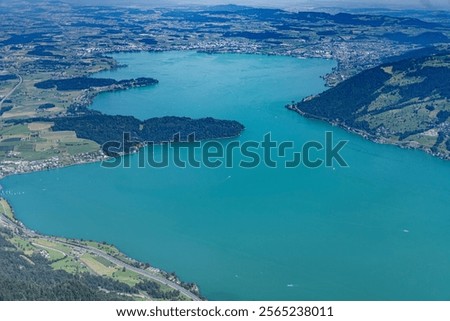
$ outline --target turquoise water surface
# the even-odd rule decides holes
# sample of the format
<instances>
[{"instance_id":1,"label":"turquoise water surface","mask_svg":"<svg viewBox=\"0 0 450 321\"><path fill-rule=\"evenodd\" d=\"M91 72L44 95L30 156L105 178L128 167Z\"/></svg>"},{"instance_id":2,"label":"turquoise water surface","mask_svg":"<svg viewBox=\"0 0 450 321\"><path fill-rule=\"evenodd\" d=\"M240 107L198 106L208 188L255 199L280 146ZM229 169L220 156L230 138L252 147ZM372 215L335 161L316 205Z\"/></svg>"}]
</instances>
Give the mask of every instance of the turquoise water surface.
<instances>
[{"instance_id":1,"label":"turquoise water surface","mask_svg":"<svg viewBox=\"0 0 450 321\"><path fill-rule=\"evenodd\" d=\"M422 152L375 144L322 122L306 119L284 108L285 103L325 90L321 77L336 65L333 61L313 59L303 60L285 57L228 54L210 55L190 52L116 54L115 58L129 67L101 73L97 77L131 78L144 76L156 78L161 82L155 87L100 94L91 108L110 114L133 115L142 119L159 116L212 117L237 120L247 127L238 140L261 140L268 131L279 141L292 140L298 147L310 140L324 142L325 131L333 131L335 140L343 139L349 141L342 154L350 166L310 169L303 167L293 169L258 167L254 169L230 168L140 168L136 166L137 155L131 156L132 168L104 169L97 163L50 171L8 177L1 181L18 218L31 228L46 234L110 242L132 257L169 271L175 271L183 280L197 283L205 296L212 300L331 300L450 299L450 163L429 156Z\"/></svg>"}]
</instances>

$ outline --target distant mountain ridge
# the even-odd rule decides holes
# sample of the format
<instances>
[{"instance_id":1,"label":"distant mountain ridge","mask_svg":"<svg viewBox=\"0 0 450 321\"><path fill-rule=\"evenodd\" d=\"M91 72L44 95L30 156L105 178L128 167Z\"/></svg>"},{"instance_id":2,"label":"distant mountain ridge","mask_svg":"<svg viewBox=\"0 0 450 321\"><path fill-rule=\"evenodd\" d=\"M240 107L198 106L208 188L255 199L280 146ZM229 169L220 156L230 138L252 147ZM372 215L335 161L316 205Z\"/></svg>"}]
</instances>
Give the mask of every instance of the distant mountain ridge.
<instances>
[{"instance_id":1,"label":"distant mountain ridge","mask_svg":"<svg viewBox=\"0 0 450 321\"><path fill-rule=\"evenodd\" d=\"M404 147L419 148L439 157L450 159L450 49L437 50L434 55L421 56L387 63L362 72L344 81L336 86L314 97L309 97L298 103L288 107L308 117L321 119L341 126L378 142L395 144Z\"/></svg>"}]
</instances>

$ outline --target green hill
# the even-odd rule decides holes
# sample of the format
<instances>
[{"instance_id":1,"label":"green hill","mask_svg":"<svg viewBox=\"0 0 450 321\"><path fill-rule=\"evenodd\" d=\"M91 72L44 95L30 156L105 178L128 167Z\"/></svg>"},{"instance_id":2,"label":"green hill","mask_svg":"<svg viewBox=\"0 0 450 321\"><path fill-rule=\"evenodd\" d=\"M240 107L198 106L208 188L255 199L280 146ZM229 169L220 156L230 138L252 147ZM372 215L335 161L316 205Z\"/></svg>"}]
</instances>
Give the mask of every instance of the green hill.
<instances>
[{"instance_id":1,"label":"green hill","mask_svg":"<svg viewBox=\"0 0 450 321\"><path fill-rule=\"evenodd\" d=\"M388 63L362 72L330 89L314 97L309 97L298 103L288 107L308 117L321 119L343 127L380 143L390 143L409 148L419 148L439 157L450 159L450 50L445 50L431 56L404 59L400 61Z\"/></svg>"}]
</instances>

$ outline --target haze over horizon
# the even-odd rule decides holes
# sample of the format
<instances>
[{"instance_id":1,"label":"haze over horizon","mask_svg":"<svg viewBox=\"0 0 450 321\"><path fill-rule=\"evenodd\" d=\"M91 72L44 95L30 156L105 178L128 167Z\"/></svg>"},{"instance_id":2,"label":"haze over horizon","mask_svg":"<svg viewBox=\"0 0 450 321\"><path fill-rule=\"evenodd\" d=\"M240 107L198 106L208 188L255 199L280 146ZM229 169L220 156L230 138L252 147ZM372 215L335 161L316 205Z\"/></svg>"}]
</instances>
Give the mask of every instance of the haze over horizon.
<instances>
[{"instance_id":1,"label":"haze over horizon","mask_svg":"<svg viewBox=\"0 0 450 321\"><path fill-rule=\"evenodd\" d=\"M226 4L245 5L259 7L276 7L286 9L295 9L295 10L333 7L352 8L376 8L399 9L415 9L438 10L446 10L450 9L450 0L410 0L406 1L394 0L379 0L377 1L371 0L283 0L276 1L270 0L181 0L131 0L127 1L119 0L64 0L67 2L87 4L98 5L106 4L132 6L175 6L198 5L217 5Z\"/></svg>"}]
</instances>

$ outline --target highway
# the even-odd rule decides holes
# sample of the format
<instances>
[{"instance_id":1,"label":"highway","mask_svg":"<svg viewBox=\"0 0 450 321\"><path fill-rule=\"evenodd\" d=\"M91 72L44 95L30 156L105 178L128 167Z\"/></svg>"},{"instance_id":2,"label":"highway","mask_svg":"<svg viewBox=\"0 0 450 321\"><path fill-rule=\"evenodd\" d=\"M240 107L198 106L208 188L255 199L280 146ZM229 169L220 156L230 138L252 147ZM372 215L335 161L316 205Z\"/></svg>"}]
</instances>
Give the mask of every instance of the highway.
<instances>
[{"instance_id":1,"label":"highway","mask_svg":"<svg viewBox=\"0 0 450 321\"><path fill-rule=\"evenodd\" d=\"M23 78L19 75L17 73L19 80L18 84L15 85L11 90L11 91L6 94L0 101L0 108L5 100L12 95L17 88L23 83Z\"/></svg>"},{"instance_id":2,"label":"highway","mask_svg":"<svg viewBox=\"0 0 450 321\"><path fill-rule=\"evenodd\" d=\"M132 271L143 276L158 282L166 285L175 290L177 290L194 301L201 301L201 299L194 294L179 285L174 282L170 281L165 278L161 276L146 270L140 269L126 263L96 248L68 242L56 240L52 240L55 242L66 245L70 246L80 251L81 250L87 251L99 256L122 268L124 267L128 270Z\"/></svg>"},{"instance_id":3,"label":"highway","mask_svg":"<svg viewBox=\"0 0 450 321\"><path fill-rule=\"evenodd\" d=\"M58 243L71 247L73 250L77 250L83 252L89 252L99 256L122 268L132 271L147 278L162 284L166 285L171 288L178 291L187 297L194 301L202 301L199 297L176 283L166 279L162 276L143 269L137 268L118 259L110 255L103 251L93 247L67 241L63 241L37 234L33 231L26 228L12 221L4 215L0 213L0 223L13 230L19 229L26 235L31 238L36 237L40 237L46 239L51 242ZM47 248L39 244L31 243L42 248ZM53 248L48 248L54 250Z\"/></svg>"}]
</instances>

